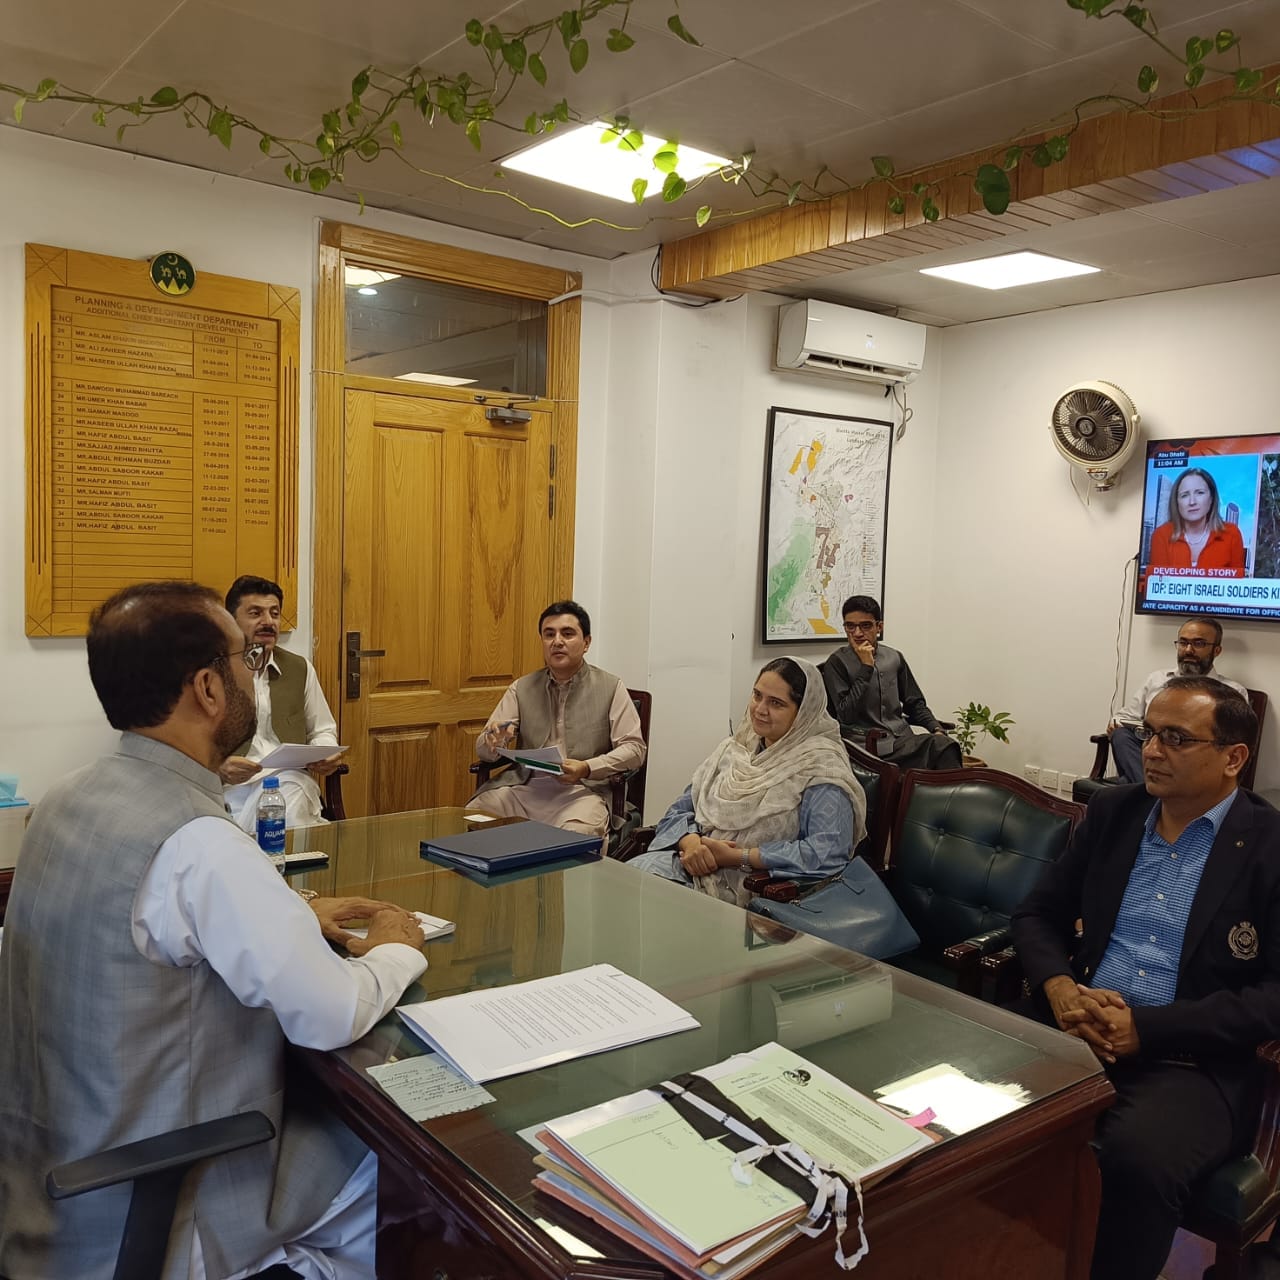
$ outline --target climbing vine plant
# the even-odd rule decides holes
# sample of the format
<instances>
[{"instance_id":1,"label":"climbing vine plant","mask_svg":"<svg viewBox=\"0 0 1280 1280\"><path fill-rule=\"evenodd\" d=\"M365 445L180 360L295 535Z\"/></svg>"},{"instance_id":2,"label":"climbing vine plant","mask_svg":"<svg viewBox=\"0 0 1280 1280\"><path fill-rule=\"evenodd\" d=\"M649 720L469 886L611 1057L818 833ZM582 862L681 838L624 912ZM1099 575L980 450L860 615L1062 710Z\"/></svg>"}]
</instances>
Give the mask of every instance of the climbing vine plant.
<instances>
[{"instance_id":1,"label":"climbing vine plant","mask_svg":"<svg viewBox=\"0 0 1280 1280\"><path fill-rule=\"evenodd\" d=\"M32 88L0 83L0 99L10 98L13 119L21 125L27 111L53 101L90 108L95 124L114 129L117 143L156 117L176 115L230 149L236 135L252 137L263 154L280 161L288 180L322 193L334 183L348 185L359 195L358 168L388 154L420 173L445 183L505 198L570 228L592 223L626 231L641 227L593 217L571 222L530 203L504 185L478 185L413 164L403 151L406 129L457 127L479 152L489 130L505 130L536 138L585 119L565 96L518 119L509 106L512 89L525 77L543 90L562 61L574 76L594 57L624 55L637 42L627 29L633 0L582 0L552 17L509 31L473 18L464 26L465 39L482 54L488 69L483 75L434 73L416 67L403 74L368 65L354 74L347 99L325 112L312 139L276 135L202 91L165 85L127 102L109 100L45 78ZM1004 214L1011 199L1010 172L1023 163L1047 168L1066 159L1074 132L1089 112L1106 108L1142 111L1167 120L1245 100L1280 108L1280 77L1246 64L1238 35L1229 29L1189 38L1180 50L1165 41L1151 8L1119 0L1064 0L1088 20L1118 20L1140 31L1175 67L1192 96L1188 105L1173 111L1154 105L1161 81L1154 65L1144 64L1135 76L1135 96L1104 95L1077 102L1061 129L1033 145L1011 142L999 163L981 164L969 176L989 213ZM891 156L871 156L867 176L848 181L824 166L811 176L787 176L755 163L752 154L742 154L704 176L688 179L679 174L679 138L670 138L653 154L651 175L636 180L631 191L638 206L657 187L665 205L673 205L695 190L709 198L686 216L701 227L713 219L755 214L765 208L816 200L883 180L890 188L889 209L899 215L914 201L926 221L940 217L936 185L898 176ZM638 151L643 135L630 119L620 116L608 121L601 144ZM744 184L754 198L750 208L716 209L715 183ZM1231 91L1202 106L1193 93L1207 76L1231 78ZM665 22L672 37L690 44L701 43L686 27L676 7Z\"/></svg>"}]
</instances>

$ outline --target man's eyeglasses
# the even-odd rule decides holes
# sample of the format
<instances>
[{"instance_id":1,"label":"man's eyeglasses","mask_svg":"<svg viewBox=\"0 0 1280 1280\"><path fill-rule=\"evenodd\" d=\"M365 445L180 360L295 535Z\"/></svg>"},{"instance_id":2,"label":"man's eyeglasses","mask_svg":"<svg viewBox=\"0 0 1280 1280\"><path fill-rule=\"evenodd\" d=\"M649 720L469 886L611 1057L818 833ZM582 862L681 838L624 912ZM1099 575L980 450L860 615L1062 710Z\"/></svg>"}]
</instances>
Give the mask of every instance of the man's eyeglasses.
<instances>
[{"instance_id":1,"label":"man's eyeglasses","mask_svg":"<svg viewBox=\"0 0 1280 1280\"><path fill-rule=\"evenodd\" d=\"M1177 751L1194 744L1206 744L1222 747L1228 745L1221 739L1202 739L1189 736L1174 728L1156 729L1145 723L1134 729L1134 734L1142 744L1153 738L1158 738L1162 746L1167 749Z\"/></svg>"},{"instance_id":2,"label":"man's eyeglasses","mask_svg":"<svg viewBox=\"0 0 1280 1280\"><path fill-rule=\"evenodd\" d=\"M860 622L856 623L845 623L844 628L845 632L850 634L869 633L874 632L877 628L878 624L874 622Z\"/></svg>"},{"instance_id":3,"label":"man's eyeglasses","mask_svg":"<svg viewBox=\"0 0 1280 1280\"><path fill-rule=\"evenodd\" d=\"M266 668L268 657L268 651L265 645L258 643L253 643L245 646L242 650L229 653L220 656L221 659L228 660L233 657L240 656L245 666L252 672L257 674Z\"/></svg>"},{"instance_id":4,"label":"man's eyeglasses","mask_svg":"<svg viewBox=\"0 0 1280 1280\"><path fill-rule=\"evenodd\" d=\"M1213 647L1213 642L1203 639L1186 639L1179 637L1173 642L1175 648L1191 648L1197 652L1201 652Z\"/></svg>"}]
</instances>

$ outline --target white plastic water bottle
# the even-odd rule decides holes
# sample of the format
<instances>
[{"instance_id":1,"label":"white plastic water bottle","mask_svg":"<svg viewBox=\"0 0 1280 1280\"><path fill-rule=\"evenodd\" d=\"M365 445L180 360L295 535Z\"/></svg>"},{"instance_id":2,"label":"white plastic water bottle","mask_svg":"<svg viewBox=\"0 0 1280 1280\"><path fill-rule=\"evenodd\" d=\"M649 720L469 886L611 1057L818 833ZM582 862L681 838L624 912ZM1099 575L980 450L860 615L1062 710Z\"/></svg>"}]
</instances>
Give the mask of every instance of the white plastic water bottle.
<instances>
[{"instance_id":1,"label":"white plastic water bottle","mask_svg":"<svg viewBox=\"0 0 1280 1280\"><path fill-rule=\"evenodd\" d=\"M260 847L271 859L274 866L283 875L285 868L285 801L279 790L279 780L277 776L269 776L263 782L257 809L257 839Z\"/></svg>"}]
</instances>

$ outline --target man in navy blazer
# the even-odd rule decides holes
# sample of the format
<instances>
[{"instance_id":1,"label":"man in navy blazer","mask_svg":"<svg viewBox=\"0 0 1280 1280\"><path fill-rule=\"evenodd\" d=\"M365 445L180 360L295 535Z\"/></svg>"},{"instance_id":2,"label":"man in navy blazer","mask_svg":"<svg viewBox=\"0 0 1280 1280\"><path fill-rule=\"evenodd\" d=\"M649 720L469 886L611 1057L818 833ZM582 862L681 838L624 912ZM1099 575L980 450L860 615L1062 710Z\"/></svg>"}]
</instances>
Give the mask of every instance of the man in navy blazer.
<instances>
[{"instance_id":1,"label":"man in navy blazer","mask_svg":"<svg viewBox=\"0 0 1280 1280\"><path fill-rule=\"evenodd\" d=\"M1138 735L1143 741L1144 785L1109 788L1096 794L1062 859L1051 865L1013 917L1013 939L1042 1015L1089 1044L1106 1068L1118 1099L1100 1119L1095 1142L1102 1179L1102 1197L1091 1280L1155 1280L1167 1256L1184 1207L1197 1178L1250 1146L1257 1120L1261 1079L1254 1052L1261 1042L1280 1036L1280 813L1236 782L1257 738L1258 722L1248 703L1227 686L1206 677L1175 678L1149 704Z\"/></svg>"}]
</instances>

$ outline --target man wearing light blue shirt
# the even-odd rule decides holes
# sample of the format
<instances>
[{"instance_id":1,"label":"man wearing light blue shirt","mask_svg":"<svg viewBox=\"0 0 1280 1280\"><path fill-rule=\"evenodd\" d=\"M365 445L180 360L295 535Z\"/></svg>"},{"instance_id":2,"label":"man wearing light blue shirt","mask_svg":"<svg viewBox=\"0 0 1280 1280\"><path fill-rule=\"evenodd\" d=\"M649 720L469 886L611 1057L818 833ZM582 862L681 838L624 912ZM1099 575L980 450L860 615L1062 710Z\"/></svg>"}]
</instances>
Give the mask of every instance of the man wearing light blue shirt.
<instances>
[{"instance_id":1,"label":"man wearing light blue shirt","mask_svg":"<svg viewBox=\"0 0 1280 1280\"><path fill-rule=\"evenodd\" d=\"M1156 1280L1197 1179L1249 1146L1257 1119L1260 1079L1254 1051L1280 1029L1280 813L1236 783L1257 737L1257 720L1247 702L1218 680L1198 676L1174 679L1151 700L1140 728L1145 785L1110 788L1096 795L1070 845L1013 916L1014 940L1032 991L1058 1026L1088 1043L1106 1068L1118 1098L1100 1120L1095 1143L1102 1177L1102 1200L1091 1277L1095 1280Z\"/></svg>"}]
</instances>

